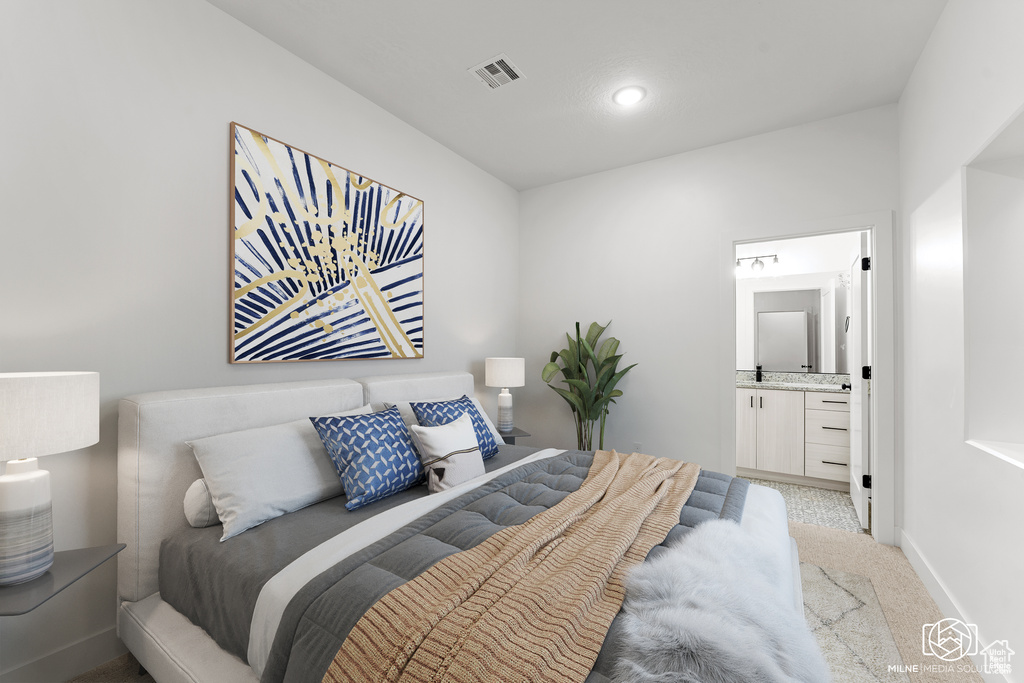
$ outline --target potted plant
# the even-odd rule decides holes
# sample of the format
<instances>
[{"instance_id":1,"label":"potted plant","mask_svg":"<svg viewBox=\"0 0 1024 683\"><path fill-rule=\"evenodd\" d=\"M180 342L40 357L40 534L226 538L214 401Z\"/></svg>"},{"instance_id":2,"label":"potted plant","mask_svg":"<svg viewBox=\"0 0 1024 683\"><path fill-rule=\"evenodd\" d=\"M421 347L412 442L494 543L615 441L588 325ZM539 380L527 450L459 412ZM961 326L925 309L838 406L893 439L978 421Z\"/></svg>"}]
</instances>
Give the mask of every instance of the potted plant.
<instances>
[{"instance_id":1,"label":"potted plant","mask_svg":"<svg viewBox=\"0 0 1024 683\"><path fill-rule=\"evenodd\" d=\"M615 388L620 379L636 365L635 363L622 370L617 369L622 356L616 354L620 341L611 336L598 345L599 339L609 325L591 324L585 337L581 336L580 323L576 322L575 338L566 333L567 347L551 353L550 360L542 369L542 379L570 405L576 425L578 450L592 450L594 424L599 421L599 448L603 450L605 425L610 406L623 392ZM551 385L552 381L560 372L563 376L562 383L567 384L566 388Z\"/></svg>"}]
</instances>

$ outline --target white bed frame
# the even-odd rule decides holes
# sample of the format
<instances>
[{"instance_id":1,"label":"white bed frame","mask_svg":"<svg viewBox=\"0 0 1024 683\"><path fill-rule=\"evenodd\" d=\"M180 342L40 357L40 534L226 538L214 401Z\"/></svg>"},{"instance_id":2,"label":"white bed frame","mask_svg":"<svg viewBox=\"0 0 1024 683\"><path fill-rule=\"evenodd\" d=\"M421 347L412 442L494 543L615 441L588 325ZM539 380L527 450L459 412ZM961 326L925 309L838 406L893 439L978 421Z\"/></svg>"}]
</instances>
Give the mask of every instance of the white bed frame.
<instances>
[{"instance_id":1,"label":"white bed frame","mask_svg":"<svg viewBox=\"0 0 1024 683\"><path fill-rule=\"evenodd\" d=\"M159 598L157 575L159 549L163 539L188 526L182 509L186 489L202 475L187 440L278 423L355 408L368 402L434 400L474 395L474 377L467 372L383 376L157 392L122 398L119 407L118 475L118 540L128 547L118 555L118 633L123 642L159 683L255 683L259 679L248 665L219 647L208 634ZM742 526L774 539L782 577L780 590L793 595L796 605L803 612L795 545L788 535L785 506L778 492L752 485Z\"/></svg>"}]
</instances>

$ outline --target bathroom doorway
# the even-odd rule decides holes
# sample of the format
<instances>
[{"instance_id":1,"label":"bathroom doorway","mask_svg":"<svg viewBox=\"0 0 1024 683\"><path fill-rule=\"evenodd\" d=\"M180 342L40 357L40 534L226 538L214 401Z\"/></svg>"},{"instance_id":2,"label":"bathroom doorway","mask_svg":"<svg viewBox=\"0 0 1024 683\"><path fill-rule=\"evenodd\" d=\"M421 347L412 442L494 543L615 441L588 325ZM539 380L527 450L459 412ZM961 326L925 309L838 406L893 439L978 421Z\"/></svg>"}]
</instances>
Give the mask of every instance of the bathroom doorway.
<instances>
[{"instance_id":1,"label":"bathroom doorway","mask_svg":"<svg viewBox=\"0 0 1024 683\"><path fill-rule=\"evenodd\" d=\"M872 343L870 272L871 232L865 229L735 245L736 276L736 473L777 489L787 498L793 520L856 531L870 528L870 427L870 408L865 368L871 367Z\"/></svg>"}]
</instances>

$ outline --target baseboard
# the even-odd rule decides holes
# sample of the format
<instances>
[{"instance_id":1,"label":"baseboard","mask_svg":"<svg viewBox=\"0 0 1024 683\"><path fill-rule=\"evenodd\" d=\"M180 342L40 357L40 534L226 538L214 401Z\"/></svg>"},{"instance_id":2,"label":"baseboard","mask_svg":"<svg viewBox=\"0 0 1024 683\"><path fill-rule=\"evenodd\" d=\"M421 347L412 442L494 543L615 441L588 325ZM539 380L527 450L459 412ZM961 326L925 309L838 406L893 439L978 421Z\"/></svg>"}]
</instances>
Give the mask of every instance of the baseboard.
<instances>
[{"instance_id":1,"label":"baseboard","mask_svg":"<svg viewBox=\"0 0 1024 683\"><path fill-rule=\"evenodd\" d=\"M849 493L850 487L849 482L845 482L795 475L741 467L736 467L737 476L746 478L761 479L776 482L808 486Z\"/></svg>"},{"instance_id":2,"label":"baseboard","mask_svg":"<svg viewBox=\"0 0 1024 683\"><path fill-rule=\"evenodd\" d=\"M124 654L128 650L116 635L116 628L112 627L106 630L67 646L0 676L0 683L51 683L55 681L66 681Z\"/></svg>"},{"instance_id":3,"label":"baseboard","mask_svg":"<svg viewBox=\"0 0 1024 683\"><path fill-rule=\"evenodd\" d=\"M945 617L958 619L969 624L975 623L964 612L921 552L906 531L901 528L898 531L901 549L929 593ZM1010 679L998 674L990 674L982 673L983 680L995 683L1006 683ZM984 657L980 655L974 655L972 660L979 670L983 669ZM982 643L992 642L979 632L978 637Z\"/></svg>"}]
</instances>

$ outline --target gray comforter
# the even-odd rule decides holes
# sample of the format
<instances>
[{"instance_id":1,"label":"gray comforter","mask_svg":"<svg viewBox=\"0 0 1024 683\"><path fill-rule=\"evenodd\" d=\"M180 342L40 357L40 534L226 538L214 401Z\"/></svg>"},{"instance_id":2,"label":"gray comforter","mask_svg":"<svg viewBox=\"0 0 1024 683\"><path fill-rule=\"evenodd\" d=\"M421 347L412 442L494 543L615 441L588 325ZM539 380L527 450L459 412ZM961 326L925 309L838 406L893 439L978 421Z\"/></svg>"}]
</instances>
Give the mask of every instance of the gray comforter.
<instances>
[{"instance_id":1,"label":"gray comforter","mask_svg":"<svg viewBox=\"0 0 1024 683\"><path fill-rule=\"evenodd\" d=\"M266 683L319 681L351 628L374 602L394 588L415 577L446 556L477 545L501 528L521 523L557 503L582 485L593 459L592 453L573 451L553 458L524 465L495 479L441 507L332 567L307 584L292 600L284 614L262 680ZM305 551L368 516L422 494L416 491L363 508L358 520L343 508L344 498L328 501L267 523L215 547L192 532L166 542L161 553L161 592L164 599L210 633L224 648L245 659L251 615L260 588L274 574ZM665 543L675 540L704 520L720 518L741 520L748 482L717 473L701 472L695 489ZM606 681L617 651L619 618L613 623L589 681ZM500 454L487 463L489 471L536 449L503 446ZM649 559L664 551L664 544L652 550ZM244 539L235 549L223 547L238 539ZM220 563L226 559L231 568L226 573Z\"/></svg>"}]
</instances>

